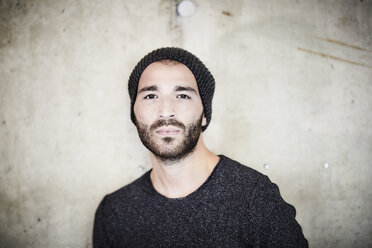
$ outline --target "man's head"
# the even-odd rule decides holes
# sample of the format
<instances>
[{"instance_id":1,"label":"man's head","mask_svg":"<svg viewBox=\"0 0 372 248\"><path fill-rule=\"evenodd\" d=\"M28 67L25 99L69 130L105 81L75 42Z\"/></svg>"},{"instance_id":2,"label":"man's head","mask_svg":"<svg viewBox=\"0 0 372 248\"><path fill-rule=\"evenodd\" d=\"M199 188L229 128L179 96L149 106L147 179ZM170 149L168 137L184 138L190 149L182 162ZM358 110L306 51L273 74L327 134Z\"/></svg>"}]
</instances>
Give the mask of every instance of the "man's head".
<instances>
[{"instance_id":1,"label":"man's head","mask_svg":"<svg viewBox=\"0 0 372 248\"><path fill-rule=\"evenodd\" d=\"M210 122L212 113L212 100L215 88L215 83L214 79L212 75L207 68L196 56L185 50L178 48L170 47L172 48L162 48L155 50L151 52L141 59L133 70L130 76L128 84L128 90L131 101L131 118L133 123L135 124L135 115L133 109L137 94L138 90L138 86L139 80L144 70L152 63L161 60L172 60L177 61L187 66L194 76L196 80L197 86L199 91L203 106L203 111L206 118L206 124L202 128L203 132L208 126Z\"/></svg>"},{"instance_id":2,"label":"man's head","mask_svg":"<svg viewBox=\"0 0 372 248\"><path fill-rule=\"evenodd\" d=\"M134 106L134 110L136 125L141 141L155 156L164 161L178 161L193 151L200 137L202 126L206 124L206 119L203 113L203 107L196 81L191 71L185 65L171 61L159 61L151 64L145 69L140 78L138 86L138 92Z\"/></svg>"},{"instance_id":3,"label":"man's head","mask_svg":"<svg viewBox=\"0 0 372 248\"><path fill-rule=\"evenodd\" d=\"M133 72L129 84L129 91L132 102L131 117L136 126L142 142L155 156L163 160L172 161L177 161L181 159L192 152L199 141L201 132L207 127L210 120L211 110L211 102L214 89L214 81L208 70L201 64L209 74L211 82L206 82L197 77L185 64L173 58L166 58L153 61L142 68L137 82L131 81L138 65ZM197 59L196 57L183 50L176 48L165 48L160 50L161 54L165 52L174 51L176 55L180 55L186 52L186 56L193 56L192 59ZM212 85L204 86L203 90L208 89L212 91L210 99L204 99L200 88L200 83L213 83ZM131 91L131 87L136 88L135 92ZM206 103L209 103L206 109Z\"/></svg>"}]
</instances>

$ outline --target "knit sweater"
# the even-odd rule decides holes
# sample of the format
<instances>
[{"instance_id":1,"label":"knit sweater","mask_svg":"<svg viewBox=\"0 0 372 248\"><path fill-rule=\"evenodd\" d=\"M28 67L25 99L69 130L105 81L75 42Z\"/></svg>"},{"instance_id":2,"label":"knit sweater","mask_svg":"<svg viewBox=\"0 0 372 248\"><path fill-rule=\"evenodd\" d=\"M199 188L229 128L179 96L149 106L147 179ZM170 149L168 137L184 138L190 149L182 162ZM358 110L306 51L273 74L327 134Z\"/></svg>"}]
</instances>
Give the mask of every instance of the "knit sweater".
<instances>
[{"instance_id":1,"label":"knit sweater","mask_svg":"<svg viewBox=\"0 0 372 248\"><path fill-rule=\"evenodd\" d=\"M158 193L151 184L150 171L132 183L103 198L96 212L93 235L93 248L110 247L308 247L307 241L303 235L300 225L295 220L296 209L284 201L280 195L278 187L270 181L268 177L254 170L224 156L220 154L220 160L207 180L195 191L183 198L168 198Z\"/></svg>"}]
</instances>

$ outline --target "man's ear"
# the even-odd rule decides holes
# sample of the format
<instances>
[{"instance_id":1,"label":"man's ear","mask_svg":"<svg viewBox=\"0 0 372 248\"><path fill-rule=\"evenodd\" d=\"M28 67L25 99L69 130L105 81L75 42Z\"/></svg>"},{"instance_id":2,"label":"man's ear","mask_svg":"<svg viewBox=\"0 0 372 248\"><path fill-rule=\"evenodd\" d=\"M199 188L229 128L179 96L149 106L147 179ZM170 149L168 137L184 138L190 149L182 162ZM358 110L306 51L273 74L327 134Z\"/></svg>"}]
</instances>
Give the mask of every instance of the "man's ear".
<instances>
[{"instance_id":1,"label":"man's ear","mask_svg":"<svg viewBox=\"0 0 372 248\"><path fill-rule=\"evenodd\" d=\"M202 122L202 126L204 126L208 123L207 122L206 118L203 112Z\"/></svg>"}]
</instances>

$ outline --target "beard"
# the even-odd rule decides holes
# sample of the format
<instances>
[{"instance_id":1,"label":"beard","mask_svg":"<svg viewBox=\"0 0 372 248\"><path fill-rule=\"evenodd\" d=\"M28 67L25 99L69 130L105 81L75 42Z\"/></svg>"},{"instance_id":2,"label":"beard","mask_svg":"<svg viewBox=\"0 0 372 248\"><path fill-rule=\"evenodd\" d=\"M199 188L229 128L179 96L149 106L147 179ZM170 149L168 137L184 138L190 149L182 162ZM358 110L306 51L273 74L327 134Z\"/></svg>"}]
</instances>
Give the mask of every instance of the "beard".
<instances>
[{"instance_id":1,"label":"beard","mask_svg":"<svg viewBox=\"0 0 372 248\"><path fill-rule=\"evenodd\" d=\"M172 164L177 162L181 160L193 152L199 139L200 135L202 131L202 123L203 113L196 121L186 126L182 123L174 119L162 119L157 121L150 126L144 124L136 120L136 125L137 129L140 139L144 146L154 154L159 160L168 164ZM160 127L171 125L181 129L182 140L176 139L179 137L169 137L159 138L154 136L154 130Z\"/></svg>"}]
</instances>

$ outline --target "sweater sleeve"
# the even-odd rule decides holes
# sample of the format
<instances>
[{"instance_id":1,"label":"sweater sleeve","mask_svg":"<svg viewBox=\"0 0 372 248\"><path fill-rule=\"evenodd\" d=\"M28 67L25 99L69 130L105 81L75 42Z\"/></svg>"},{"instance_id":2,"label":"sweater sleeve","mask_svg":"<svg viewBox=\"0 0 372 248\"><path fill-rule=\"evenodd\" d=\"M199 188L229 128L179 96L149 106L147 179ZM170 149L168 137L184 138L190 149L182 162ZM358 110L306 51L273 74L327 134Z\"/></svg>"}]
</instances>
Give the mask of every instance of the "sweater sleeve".
<instances>
[{"instance_id":1,"label":"sweater sleeve","mask_svg":"<svg viewBox=\"0 0 372 248\"><path fill-rule=\"evenodd\" d=\"M302 232L301 226L297 222L295 218L296 214L295 208L291 205L285 202L281 196L277 185L273 183L272 184L266 175L261 181L256 184L250 203L250 208L251 210L249 214L252 221L253 231L254 247L294 247L298 248L303 247L308 247L308 243Z\"/></svg>"},{"instance_id":2,"label":"sweater sleeve","mask_svg":"<svg viewBox=\"0 0 372 248\"><path fill-rule=\"evenodd\" d=\"M106 223L108 223L106 211L106 196L101 202L98 207L96 211L94 222L93 235L93 248L97 248L112 247L110 240L109 234L108 232Z\"/></svg>"}]
</instances>

